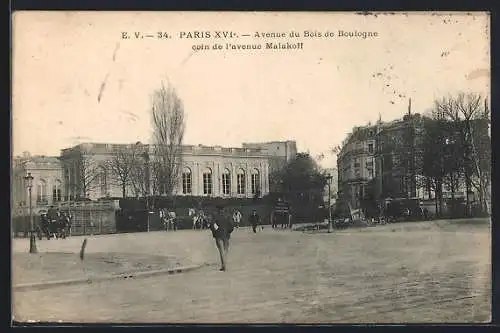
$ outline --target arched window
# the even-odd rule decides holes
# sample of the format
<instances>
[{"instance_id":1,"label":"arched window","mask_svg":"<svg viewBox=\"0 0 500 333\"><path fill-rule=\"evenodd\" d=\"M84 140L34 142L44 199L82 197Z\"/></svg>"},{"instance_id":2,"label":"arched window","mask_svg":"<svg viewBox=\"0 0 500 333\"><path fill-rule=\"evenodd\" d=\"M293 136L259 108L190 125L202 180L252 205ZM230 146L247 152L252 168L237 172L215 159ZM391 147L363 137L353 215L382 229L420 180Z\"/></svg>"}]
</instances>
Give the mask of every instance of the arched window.
<instances>
[{"instance_id":1,"label":"arched window","mask_svg":"<svg viewBox=\"0 0 500 333\"><path fill-rule=\"evenodd\" d=\"M62 200L61 185L61 181L57 179L54 183L52 193L52 201L55 202L59 202Z\"/></svg>"},{"instance_id":2,"label":"arched window","mask_svg":"<svg viewBox=\"0 0 500 333\"><path fill-rule=\"evenodd\" d=\"M203 193L206 195L211 195L212 193L212 173L211 169L207 168L203 171Z\"/></svg>"},{"instance_id":3,"label":"arched window","mask_svg":"<svg viewBox=\"0 0 500 333\"><path fill-rule=\"evenodd\" d=\"M182 175L182 190L183 194L191 194L192 192L192 174L190 169L186 167L187 168L184 168Z\"/></svg>"},{"instance_id":4,"label":"arched window","mask_svg":"<svg viewBox=\"0 0 500 333\"><path fill-rule=\"evenodd\" d=\"M231 191L231 174L229 170L228 169L224 169L222 176L222 181L223 195L230 195Z\"/></svg>"},{"instance_id":5,"label":"arched window","mask_svg":"<svg viewBox=\"0 0 500 333\"><path fill-rule=\"evenodd\" d=\"M46 204L47 202L47 184L45 180L44 179L40 179L37 185L37 203L40 204Z\"/></svg>"},{"instance_id":6,"label":"arched window","mask_svg":"<svg viewBox=\"0 0 500 333\"><path fill-rule=\"evenodd\" d=\"M243 169L238 169L237 174L237 194L242 195L240 194L245 194L245 173Z\"/></svg>"},{"instance_id":7,"label":"arched window","mask_svg":"<svg viewBox=\"0 0 500 333\"><path fill-rule=\"evenodd\" d=\"M252 169L251 174L251 190L253 195L258 194L260 194L260 175L258 170L256 169Z\"/></svg>"}]
</instances>

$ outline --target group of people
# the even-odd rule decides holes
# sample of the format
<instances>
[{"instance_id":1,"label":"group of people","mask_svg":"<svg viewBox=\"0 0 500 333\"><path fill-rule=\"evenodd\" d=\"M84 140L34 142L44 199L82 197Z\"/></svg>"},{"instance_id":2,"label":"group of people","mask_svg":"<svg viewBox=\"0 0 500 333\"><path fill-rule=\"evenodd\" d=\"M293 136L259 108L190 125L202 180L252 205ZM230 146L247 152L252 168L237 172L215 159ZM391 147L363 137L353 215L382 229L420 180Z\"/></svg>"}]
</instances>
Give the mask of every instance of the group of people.
<instances>
[{"instance_id":1,"label":"group of people","mask_svg":"<svg viewBox=\"0 0 500 333\"><path fill-rule=\"evenodd\" d=\"M63 239L70 236L71 231L71 227L72 215L68 212L61 211L53 206L51 206L47 212L43 211L40 216L40 221L36 228L37 235L40 240L45 236L49 241L52 237L57 239L61 238Z\"/></svg>"},{"instance_id":2,"label":"group of people","mask_svg":"<svg viewBox=\"0 0 500 333\"><path fill-rule=\"evenodd\" d=\"M189 217L191 217L192 221L192 229L195 230L199 229L203 230L209 228L209 217L204 211L200 209L190 208L188 212Z\"/></svg>"},{"instance_id":3,"label":"group of people","mask_svg":"<svg viewBox=\"0 0 500 333\"><path fill-rule=\"evenodd\" d=\"M263 228L261 224L260 226L261 219L256 210L254 208L248 218L248 220L251 226L254 233L256 233L259 225L262 230ZM240 211L236 209L233 213L232 215L232 219L234 224L236 228L239 228L241 221L243 217Z\"/></svg>"},{"instance_id":4,"label":"group of people","mask_svg":"<svg viewBox=\"0 0 500 333\"><path fill-rule=\"evenodd\" d=\"M175 211L170 211L164 208L159 210L159 213L160 219L164 227L164 230L167 231L171 230L174 231L178 230L177 218L176 215Z\"/></svg>"}]
</instances>

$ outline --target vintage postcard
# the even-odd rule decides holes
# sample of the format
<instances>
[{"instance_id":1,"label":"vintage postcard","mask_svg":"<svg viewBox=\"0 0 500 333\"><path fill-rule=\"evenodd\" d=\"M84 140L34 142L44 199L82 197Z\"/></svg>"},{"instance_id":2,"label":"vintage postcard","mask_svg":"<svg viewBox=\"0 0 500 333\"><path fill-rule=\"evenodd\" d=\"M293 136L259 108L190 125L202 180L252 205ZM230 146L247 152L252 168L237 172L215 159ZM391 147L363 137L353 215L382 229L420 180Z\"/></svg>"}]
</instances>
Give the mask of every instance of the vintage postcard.
<instances>
[{"instance_id":1,"label":"vintage postcard","mask_svg":"<svg viewBox=\"0 0 500 333\"><path fill-rule=\"evenodd\" d=\"M485 12L109 12L18 11L12 15L12 222L12 323L213 323L268 324L291 323L485 323L491 320L491 234L490 15Z\"/></svg>"}]
</instances>

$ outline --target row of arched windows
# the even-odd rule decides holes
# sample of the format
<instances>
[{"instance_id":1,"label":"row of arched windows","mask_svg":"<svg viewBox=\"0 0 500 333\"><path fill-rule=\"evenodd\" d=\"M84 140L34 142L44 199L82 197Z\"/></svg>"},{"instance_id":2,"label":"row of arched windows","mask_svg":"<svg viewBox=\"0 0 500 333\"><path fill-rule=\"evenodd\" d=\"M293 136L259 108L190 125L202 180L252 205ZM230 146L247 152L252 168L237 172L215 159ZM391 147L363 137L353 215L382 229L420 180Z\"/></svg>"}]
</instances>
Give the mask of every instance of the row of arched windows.
<instances>
[{"instance_id":1,"label":"row of arched windows","mask_svg":"<svg viewBox=\"0 0 500 333\"><path fill-rule=\"evenodd\" d=\"M48 203L48 188L47 181L43 179L40 179L36 186L36 202L40 204L44 204ZM62 194L61 187L62 185L60 180L55 180L55 181L52 187L52 202L57 202L62 201Z\"/></svg>"},{"instance_id":2,"label":"row of arched windows","mask_svg":"<svg viewBox=\"0 0 500 333\"><path fill-rule=\"evenodd\" d=\"M211 195L213 187L213 176L211 168L205 168L202 173L203 189L203 195ZM183 171L182 176L182 193L187 195L192 193L192 173L190 168L186 167ZM225 168L222 173L221 186L222 184L222 195L231 195L231 172L229 169ZM237 195L243 195L246 191L246 172L240 168L236 172L237 177L236 180ZM260 175L258 169L251 169L251 194L255 195L260 192Z\"/></svg>"}]
</instances>

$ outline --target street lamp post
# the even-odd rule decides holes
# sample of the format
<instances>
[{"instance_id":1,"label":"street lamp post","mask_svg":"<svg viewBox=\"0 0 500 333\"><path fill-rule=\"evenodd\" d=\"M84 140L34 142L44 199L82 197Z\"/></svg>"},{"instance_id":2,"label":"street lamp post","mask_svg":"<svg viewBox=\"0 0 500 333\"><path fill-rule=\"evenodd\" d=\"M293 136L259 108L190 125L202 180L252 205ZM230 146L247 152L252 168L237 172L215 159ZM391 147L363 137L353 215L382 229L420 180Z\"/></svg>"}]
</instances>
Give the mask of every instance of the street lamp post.
<instances>
[{"instance_id":1,"label":"street lamp post","mask_svg":"<svg viewBox=\"0 0 500 333\"><path fill-rule=\"evenodd\" d=\"M331 187L332 175L328 175L327 177L328 185L328 232L331 233L333 228L332 227L331 205Z\"/></svg>"},{"instance_id":2,"label":"street lamp post","mask_svg":"<svg viewBox=\"0 0 500 333\"><path fill-rule=\"evenodd\" d=\"M30 246L29 253L37 253L36 238L34 232L34 227L32 209L32 195L33 177L30 172L23 178L25 179L29 194L29 205L30 227Z\"/></svg>"}]
</instances>

